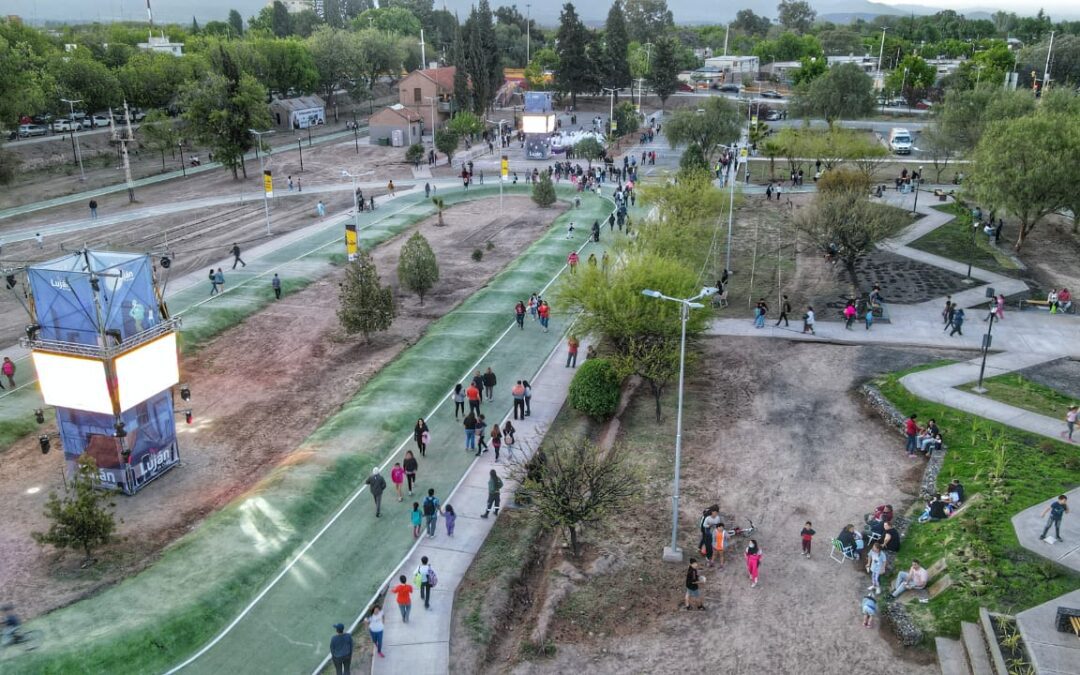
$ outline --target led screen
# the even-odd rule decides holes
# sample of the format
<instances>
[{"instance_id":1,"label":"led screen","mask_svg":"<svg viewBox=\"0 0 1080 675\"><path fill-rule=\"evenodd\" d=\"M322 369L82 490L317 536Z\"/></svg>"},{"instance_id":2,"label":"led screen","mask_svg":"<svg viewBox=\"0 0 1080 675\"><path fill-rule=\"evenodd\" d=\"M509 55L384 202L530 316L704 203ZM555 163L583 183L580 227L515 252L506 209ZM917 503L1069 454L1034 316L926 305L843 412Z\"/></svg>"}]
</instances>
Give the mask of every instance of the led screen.
<instances>
[{"instance_id":1,"label":"led screen","mask_svg":"<svg viewBox=\"0 0 1080 675\"><path fill-rule=\"evenodd\" d=\"M530 134L535 133L552 133L555 129L555 117L553 114L539 115L526 114L522 116L522 126L524 133Z\"/></svg>"},{"instance_id":2,"label":"led screen","mask_svg":"<svg viewBox=\"0 0 1080 675\"><path fill-rule=\"evenodd\" d=\"M32 358L44 401L47 405L112 415L113 411L109 395L104 364L101 360L62 355L47 352L33 351Z\"/></svg>"},{"instance_id":3,"label":"led screen","mask_svg":"<svg viewBox=\"0 0 1080 675\"><path fill-rule=\"evenodd\" d=\"M179 379L176 338L175 333L169 333L165 335L117 357L115 363L115 368L121 410L126 410L178 383Z\"/></svg>"}]
</instances>

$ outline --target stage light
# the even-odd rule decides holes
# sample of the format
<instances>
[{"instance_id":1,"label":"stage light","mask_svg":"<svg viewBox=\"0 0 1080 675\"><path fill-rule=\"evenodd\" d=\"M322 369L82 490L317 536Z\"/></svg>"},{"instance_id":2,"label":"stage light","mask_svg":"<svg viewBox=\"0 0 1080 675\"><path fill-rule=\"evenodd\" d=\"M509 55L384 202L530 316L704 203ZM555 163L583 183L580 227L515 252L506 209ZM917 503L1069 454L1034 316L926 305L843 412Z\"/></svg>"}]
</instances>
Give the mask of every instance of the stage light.
<instances>
[{"instance_id":1,"label":"stage light","mask_svg":"<svg viewBox=\"0 0 1080 675\"><path fill-rule=\"evenodd\" d=\"M51 445L48 435L43 434L39 436L39 444L42 454L46 454L49 452Z\"/></svg>"},{"instance_id":2,"label":"stage light","mask_svg":"<svg viewBox=\"0 0 1080 675\"><path fill-rule=\"evenodd\" d=\"M162 256L160 260L160 264L163 269L169 269L171 266L171 259L167 256Z\"/></svg>"},{"instance_id":3,"label":"stage light","mask_svg":"<svg viewBox=\"0 0 1080 675\"><path fill-rule=\"evenodd\" d=\"M34 413L37 424L43 424L45 420L44 414L43 410L39 408L40 409L35 409Z\"/></svg>"},{"instance_id":4,"label":"stage light","mask_svg":"<svg viewBox=\"0 0 1080 675\"><path fill-rule=\"evenodd\" d=\"M92 289L95 293L100 293L100 282L97 276L91 275L89 282Z\"/></svg>"},{"instance_id":5,"label":"stage light","mask_svg":"<svg viewBox=\"0 0 1080 675\"><path fill-rule=\"evenodd\" d=\"M127 436L125 425L123 421L119 421L114 424L115 430L115 436L118 438L123 438Z\"/></svg>"},{"instance_id":6,"label":"stage light","mask_svg":"<svg viewBox=\"0 0 1080 675\"><path fill-rule=\"evenodd\" d=\"M117 345L121 344L123 342L121 333L119 329L105 329L105 335L114 339Z\"/></svg>"},{"instance_id":7,"label":"stage light","mask_svg":"<svg viewBox=\"0 0 1080 675\"><path fill-rule=\"evenodd\" d=\"M37 324L26 325L25 332L28 340L32 341L36 339L37 333L41 330L41 326Z\"/></svg>"},{"instance_id":8,"label":"stage light","mask_svg":"<svg viewBox=\"0 0 1080 675\"><path fill-rule=\"evenodd\" d=\"M15 274L7 274L5 277L6 284L6 288L10 290L16 286L17 282Z\"/></svg>"},{"instance_id":9,"label":"stage light","mask_svg":"<svg viewBox=\"0 0 1080 675\"><path fill-rule=\"evenodd\" d=\"M179 392L182 400L186 402L191 400L191 393L190 388L186 385L181 385Z\"/></svg>"},{"instance_id":10,"label":"stage light","mask_svg":"<svg viewBox=\"0 0 1080 675\"><path fill-rule=\"evenodd\" d=\"M190 410L185 412L185 419L186 423L190 425L191 424L193 423L193 415L191 411Z\"/></svg>"}]
</instances>

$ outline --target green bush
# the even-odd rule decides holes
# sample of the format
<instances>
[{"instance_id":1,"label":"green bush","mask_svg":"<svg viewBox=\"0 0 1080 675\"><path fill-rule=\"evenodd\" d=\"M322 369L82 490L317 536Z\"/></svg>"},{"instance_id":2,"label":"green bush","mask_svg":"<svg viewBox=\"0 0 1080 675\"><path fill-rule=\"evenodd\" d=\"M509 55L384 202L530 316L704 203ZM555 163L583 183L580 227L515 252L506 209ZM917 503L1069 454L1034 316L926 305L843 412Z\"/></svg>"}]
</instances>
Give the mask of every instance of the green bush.
<instances>
[{"instance_id":1,"label":"green bush","mask_svg":"<svg viewBox=\"0 0 1080 675\"><path fill-rule=\"evenodd\" d=\"M472 260L476 262L480 262L484 255L482 250L478 248L475 248L471 255Z\"/></svg>"},{"instance_id":2,"label":"green bush","mask_svg":"<svg viewBox=\"0 0 1080 675\"><path fill-rule=\"evenodd\" d=\"M619 402L621 390L621 382L614 367L607 359L595 358L585 361L577 371L569 387L569 398L573 408L596 419L602 420L611 417L615 412Z\"/></svg>"},{"instance_id":3,"label":"green bush","mask_svg":"<svg viewBox=\"0 0 1080 675\"><path fill-rule=\"evenodd\" d=\"M424 160L425 152L424 146L418 143L417 144L413 144L408 147L405 154L406 161L411 164L417 164Z\"/></svg>"},{"instance_id":4,"label":"green bush","mask_svg":"<svg viewBox=\"0 0 1080 675\"><path fill-rule=\"evenodd\" d=\"M539 173L539 180L533 184L532 199L540 207L548 207L554 204L556 200L555 190L548 173L546 171Z\"/></svg>"}]
</instances>

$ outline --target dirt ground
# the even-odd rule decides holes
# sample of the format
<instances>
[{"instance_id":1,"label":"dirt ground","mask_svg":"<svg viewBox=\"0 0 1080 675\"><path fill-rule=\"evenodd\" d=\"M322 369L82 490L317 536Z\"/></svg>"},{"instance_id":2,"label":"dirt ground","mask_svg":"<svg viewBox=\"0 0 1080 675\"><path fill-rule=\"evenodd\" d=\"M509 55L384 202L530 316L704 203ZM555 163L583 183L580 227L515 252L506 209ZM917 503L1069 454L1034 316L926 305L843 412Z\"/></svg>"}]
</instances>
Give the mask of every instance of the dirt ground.
<instances>
[{"instance_id":1,"label":"dirt ground","mask_svg":"<svg viewBox=\"0 0 1080 675\"><path fill-rule=\"evenodd\" d=\"M1080 256L1080 235L1072 234L1072 222L1055 214L1036 227L1029 236L1019 254L1020 259L1026 264L1043 291L1047 291L1051 288L1068 288L1075 294L1080 287L1080 267L1076 264ZM1002 245L1008 252L1014 252L1011 239L1008 243L1003 240Z\"/></svg>"},{"instance_id":2,"label":"dirt ground","mask_svg":"<svg viewBox=\"0 0 1080 675\"><path fill-rule=\"evenodd\" d=\"M884 629L863 630L858 606L869 579L853 564L839 565L828 558L829 539L881 503L903 504L913 498L923 466L904 457L901 438L862 404L854 388L870 376L948 356L939 352L727 338L704 340L702 357L688 385L684 453L680 543L691 556L698 540L696 525L703 507L718 502L729 528L752 518L758 529L754 536L764 553L759 587L751 589L742 555L743 539L729 545L727 567L703 569L705 613L680 610L685 566L661 563L660 552L670 529L670 463L666 460L648 480L643 504L620 517L614 527L587 534L587 553L569 569L563 550L557 549L547 567L532 578L534 598L524 613L508 620L509 649L496 650L497 660L483 672L529 674L574 672L586 667L593 673L684 672L705 668L727 673L796 673L879 672L923 674L938 672L931 653L897 647ZM562 594L568 577L576 588L554 611L547 637L553 639L554 655L538 657L536 647L524 644L551 588ZM799 531L808 519L817 531L812 558L799 555ZM644 389L627 414L648 416L652 405ZM648 435L650 424L624 419L624 433Z\"/></svg>"},{"instance_id":3,"label":"dirt ground","mask_svg":"<svg viewBox=\"0 0 1080 675\"><path fill-rule=\"evenodd\" d=\"M60 488L60 459L55 453L42 459L35 439L25 439L6 452L0 479L0 501L6 505L5 527L0 532L0 586L25 616L34 616L83 597L148 565L165 545L198 525L199 520L251 487L274 466L287 461L291 451L386 363L422 335L427 325L471 295L543 233L554 214L538 215L527 197L507 197L501 216L488 199L456 206L445 211L445 227L437 227L433 217L377 248L373 253L383 281L395 289L399 315L390 330L373 336L370 344L342 334L336 319L338 272L256 314L181 363L187 381L192 383L195 425L179 428L182 463L135 497L117 497L120 536L131 536L90 570L79 572L80 555L59 556L32 543L30 532L47 528L42 512L47 493ZM396 266L401 245L417 228L427 237L439 260L440 280L421 306L415 295L403 295L397 287ZM495 243L480 265L469 258L472 249L489 241Z\"/></svg>"}]
</instances>

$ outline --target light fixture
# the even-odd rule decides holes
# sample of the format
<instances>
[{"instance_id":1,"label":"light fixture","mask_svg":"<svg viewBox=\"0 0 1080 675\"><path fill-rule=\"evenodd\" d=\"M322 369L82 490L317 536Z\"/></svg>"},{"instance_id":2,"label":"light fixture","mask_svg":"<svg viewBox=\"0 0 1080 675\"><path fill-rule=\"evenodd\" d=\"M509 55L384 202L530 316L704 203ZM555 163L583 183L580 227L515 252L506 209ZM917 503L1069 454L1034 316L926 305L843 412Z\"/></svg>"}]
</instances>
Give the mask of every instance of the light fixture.
<instances>
[{"instance_id":1,"label":"light fixture","mask_svg":"<svg viewBox=\"0 0 1080 675\"><path fill-rule=\"evenodd\" d=\"M5 276L6 286L7 289L13 289L17 283L16 275L12 273Z\"/></svg>"},{"instance_id":2,"label":"light fixture","mask_svg":"<svg viewBox=\"0 0 1080 675\"><path fill-rule=\"evenodd\" d=\"M658 298L662 297L662 293L658 291L653 290L649 289L644 289L640 292L647 297Z\"/></svg>"},{"instance_id":3,"label":"light fixture","mask_svg":"<svg viewBox=\"0 0 1080 675\"><path fill-rule=\"evenodd\" d=\"M185 419L186 423L190 425L191 424L193 423L193 415L191 410L187 410L186 412L185 410Z\"/></svg>"},{"instance_id":4,"label":"light fixture","mask_svg":"<svg viewBox=\"0 0 1080 675\"><path fill-rule=\"evenodd\" d=\"M189 386L185 384L181 385L179 390L180 396L183 401L190 401L191 397L191 392Z\"/></svg>"},{"instance_id":5,"label":"light fixture","mask_svg":"<svg viewBox=\"0 0 1080 675\"><path fill-rule=\"evenodd\" d=\"M115 430L115 436L118 438L123 438L127 436L125 425L124 421L117 421L114 426Z\"/></svg>"},{"instance_id":6,"label":"light fixture","mask_svg":"<svg viewBox=\"0 0 1080 675\"><path fill-rule=\"evenodd\" d=\"M39 444L42 454L46 454L49 452L51 445L50 440L48 435L43 434L39 436Z\"/></svg>"},{"instance_id":7,"label":"light fixture","mask_svg":"<svg viewBox=\"0 0 1080 675\"><path fill-rule=\"evenodd\" d=\"M160 260L160 264L163 269L169 269L171 266L171 259L167 255L163 255Z\"/></svg>"},{"instance_id":8,"label":"light fixture","mask_svg":"<svg viewBox=\"0 0 1080 675\"><path fill-rule=\"evenodd\" d=\"M37 424L43 424L45 420L44 414L43 410L39 408L40 409L35 409L34 413Z\"/></svg>"}]
</instances>

